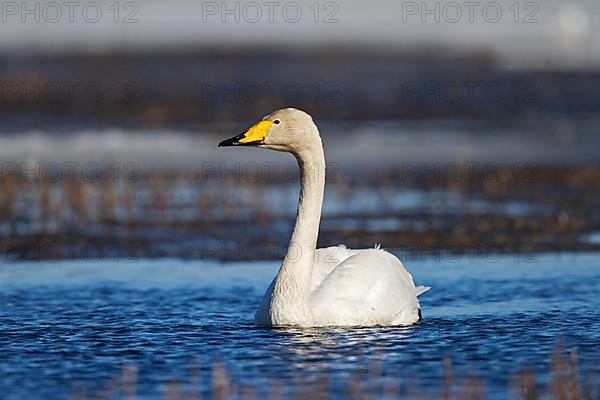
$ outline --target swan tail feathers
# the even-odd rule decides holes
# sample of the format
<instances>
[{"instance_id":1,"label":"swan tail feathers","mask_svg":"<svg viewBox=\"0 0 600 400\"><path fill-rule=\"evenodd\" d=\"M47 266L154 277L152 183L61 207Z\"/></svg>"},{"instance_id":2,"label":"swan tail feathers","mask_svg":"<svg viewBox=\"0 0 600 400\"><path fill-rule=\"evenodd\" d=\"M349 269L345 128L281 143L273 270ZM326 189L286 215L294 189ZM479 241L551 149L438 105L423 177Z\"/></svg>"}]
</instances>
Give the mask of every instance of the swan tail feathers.
<instances>
[{"instance_id":1,"label":"swan tail feathers","mask_svg":"<svg viewBox=\"0 0 600 400\"><path fill-rule=\"evenodd\" d=\"M418 286L416 287L415 288L415 295L418 296L419 296L425 293L431 289L431 287L427 286Z\"/></svg>"}]
</instances>

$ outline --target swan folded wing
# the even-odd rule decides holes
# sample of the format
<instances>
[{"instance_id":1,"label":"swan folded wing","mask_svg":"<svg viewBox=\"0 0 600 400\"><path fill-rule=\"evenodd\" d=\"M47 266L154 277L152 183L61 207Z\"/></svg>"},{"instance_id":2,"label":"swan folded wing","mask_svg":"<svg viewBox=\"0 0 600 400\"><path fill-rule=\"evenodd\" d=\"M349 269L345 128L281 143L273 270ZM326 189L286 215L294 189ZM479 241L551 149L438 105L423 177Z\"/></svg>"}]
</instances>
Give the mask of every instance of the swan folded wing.
<instances>
[{"instance_id":1,"label":"swan folded wing","mask_svg":"<svg viewBox=\"0 0 600 400\"><path fill-rule=\"evenodd\" d=\"M412 278L396 257L382 250L369 249L365 250L357 250L333 269L322 281L312 293L311 306L313 317L318 325L358 326L363 325L400 325L411 324L417 321L419 308L414 285Z\"/></svg>"},{"instance_id":2,"label":"swan folded wing","mask_svg":"<svg viewBox=\"0 0 600 400\"><path fill-rule=\"evenodd\" d=\"M347 249L345 245L338 245L325 248L317 249L315 253L315 256L311 278L311 292L315 290L328 275L341 263L353 255L359 253L364 250L353 250Z\"/></svg>"}]
</instances>

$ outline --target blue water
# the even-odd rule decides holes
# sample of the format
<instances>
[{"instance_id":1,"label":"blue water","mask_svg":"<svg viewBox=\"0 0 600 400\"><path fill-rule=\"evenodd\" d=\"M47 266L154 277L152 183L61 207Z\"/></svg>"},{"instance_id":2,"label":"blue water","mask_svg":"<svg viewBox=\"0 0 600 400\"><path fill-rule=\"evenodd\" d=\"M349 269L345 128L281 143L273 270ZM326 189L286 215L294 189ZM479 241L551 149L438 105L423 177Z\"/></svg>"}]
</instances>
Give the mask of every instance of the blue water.
<instances>
[{"instance_id":1,"label":"blue water","mask_svg":"<svg viewBox=\"0 0 600 400\"><path fill-rule=\"evenodd\" d=\"M0 264L0 399L67 399L73 390L84 390L89 395L101 392L126 364L137 369L137 393L140 398L163 398L169 380L189 382L192 369L199 368L201 391L210 391L210 370L215 363L223 363L236 384L263 387L274 379L287 386L317 379L327 374L335 381L378 365L381 371L378 378L387 382L418 382L424 390L437 393L444 375L443 360L447 355L452 361L454 377L475 375L484 381L489 398L506 398L509 376L528 366L536 372L540 386L547 382L549 357L560 337L568 349L576 348L584 371L600 373L600 253L520 256L509 255L481 257L428 255L405 262L418 284L428 284L434 288L422 297L424 322L409 328L274 330L257 329L252 326L253 314L261 295L279 265L273 262L234 264L174 260L142 260L85 262L73 260L41 263ZM333 390L341 392L341 384L332 383Z\"/></svg>"}]
</instances>

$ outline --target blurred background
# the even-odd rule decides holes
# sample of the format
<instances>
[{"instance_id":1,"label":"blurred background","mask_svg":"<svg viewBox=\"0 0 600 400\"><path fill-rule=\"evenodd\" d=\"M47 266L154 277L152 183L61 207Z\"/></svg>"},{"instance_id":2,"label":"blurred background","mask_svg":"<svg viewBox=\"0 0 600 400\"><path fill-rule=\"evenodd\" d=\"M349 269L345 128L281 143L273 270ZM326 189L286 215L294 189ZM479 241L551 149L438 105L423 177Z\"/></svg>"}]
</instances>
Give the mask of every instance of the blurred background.
<instances>
[{"instance_id":1,"label":"blurred background","mask_svg":"<svg viewBox=\"0 0 600 400\"><path fill-rule=\"evenodd\" d=\"M26 1L0 3L0 289L1 347L8 356L0 384L9 398L60 398L74 382L95 391L127 364L139 367L139 393L153 398L165 376L188 376L181 368L191 354L207 365L221 358L237 379L261 386L268 376L288 380L296 371L308 378L351 371L375 353L374 361L433 387L448 376L447 354L460 371L477 371L491 387L488 398L506 398L507 375L524 365L544 366L556 337L562 334L589 360L598 360L598 274L600 242L600 4L596 0L396 1L157 1ZM251 330L252 312L287 248L299 194L297 162L289 155L250 149L217 149L217 145L280 107L298 107L310 113L321 130L328 164L328 179L319 246L371 247L377 242L403 259L419 283L435 286L424 301L424 323L414 330L341 332L264 332ZM576 351L558 363L554 393L562 394L560 383L571 382L578 362ZM538 388L526 373L519 379L526 394ZM122 379L138 379L131 369L125 369ZM224 383L218 369L212 384ZM542 385L550 384L550 375L542 374ZM587 372L598 373L590 361Z\"/></svg>"},{"instance_id":2,"label":"blurred background","mask_svg":"<svg viewBox=\"0 0 600 400\"><path fill-rule=\"evenodd\" d=\"M598 5L595 1L491 2L476 3L380 1L372 5L356 1L313 3L200 2L179 0L171 2L3 3L0 37L2 186L0 192L0 231L5 242L1 253L16 259L65 257L64 252L80 252L87 244L103 254L119 243L132 243L132 251L149 256L205 257L198 245L207 241L221 249L226 238L241 244L252 229L252 241L284 249L295 211L297 171L291 158L243 149L234 153L216 149L217 143L277 108L295 106L314 115L325 141L330 178L320 244L329 245L344 241L358 247L382 241L390 247L471 249L492 241L504 250L597 249L600 218L596 205L600 178L597 167L600 60ZM43 240L60 243L45 255ZM229 258L222 250L207 257Z\"/></svg>"}]
</instances>

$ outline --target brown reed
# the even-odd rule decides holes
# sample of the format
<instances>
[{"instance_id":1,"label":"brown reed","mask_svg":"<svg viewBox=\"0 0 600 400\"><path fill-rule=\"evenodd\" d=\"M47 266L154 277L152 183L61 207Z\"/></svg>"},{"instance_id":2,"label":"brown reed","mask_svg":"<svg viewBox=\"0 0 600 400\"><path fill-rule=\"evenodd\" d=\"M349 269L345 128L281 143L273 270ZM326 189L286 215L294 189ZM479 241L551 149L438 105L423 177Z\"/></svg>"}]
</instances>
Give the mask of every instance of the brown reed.
<instances>
[{"instance_id":1,"label":"brown reed","mask_svg":"<svg viewBox=\"0 0 600 400\"><path fill-rule=\"evenodd\" d=\"M453 372L451 359L445 357L443 364L445 373L438 390L432 391L430 387L426 388L418 383L418 378L399 379L396 385L383 385L380 379L383 375L383 370L372 365L367 371L358 369L341 383L346 388L343 394L332 392L333 377L326 373L307 380L305 376L292 379L292 384L287 386L274 378L267 387L256 387L249 385L240 385L230 376L223 362L216 363L212 366L208 391L210 399L217 400L239 399L246 400L259 398L268 400L297 399L315 399L346 398L356 400L379 398L392 399L475 400L483 400L487 398L485 382L481 379L474 376L460 377ZM549 371L550 380L546 387L540 385L532 368L526 368L512 375L507 390L511 399L520 400L596 400L600 394L598 390L599 377L594 375L593 369L587 369L587 378L583 382L580 377L580 362L576 348L566 352L558 345L550 357ZM122 376L111 379L100 392L92 396L80 389L73 390L71 398L77 400L92 398L103 399L120 398L131 400L139 398L137 383L138 376L135 369L129 366L122 369ZM188 382L165 379L163 399L168 400L202 400L202 392L200 388L202 380L195 366Z\"/></svg>"}]
</instances>

